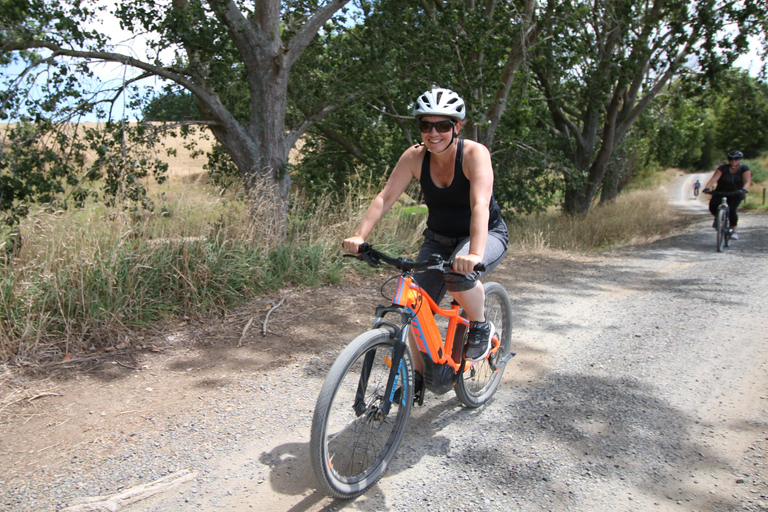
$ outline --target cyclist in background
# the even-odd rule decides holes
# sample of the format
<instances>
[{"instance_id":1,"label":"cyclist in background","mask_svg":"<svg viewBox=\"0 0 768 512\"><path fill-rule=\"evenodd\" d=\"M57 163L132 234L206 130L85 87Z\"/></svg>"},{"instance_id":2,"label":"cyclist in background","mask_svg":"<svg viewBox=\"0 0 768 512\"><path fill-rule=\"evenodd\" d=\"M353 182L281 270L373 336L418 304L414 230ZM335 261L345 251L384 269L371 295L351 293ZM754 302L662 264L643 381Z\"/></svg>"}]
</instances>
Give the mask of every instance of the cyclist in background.
<instances>
[{"instance_id":1,"label":"cyclist in background","mask_svg":"<svg viewBox=\"0 0 768 512\"><path fill-rule=\"evenodd\" d=\"M425 238L417 258L421 260L439 255L446 260L453 259L453 271L461 274L416 274L415 280L438 304L447 289L468 315L470 326L465 357L470 360L482 360L490 351L494 327L484 316L484 288L479 278L497 266L506 255L509 235L493 193L493 172L490 153L485 145L458 137L466 114L465 102L454 92L440 87L422 93L416 101L412 113L418 121L422 142L406 150L400 158L383 189L372 202L355 234L342 242L346 251L355 254L373 229L405 191L412 179L419 180L428 210L427 228L423 233ZM420 357L414 359L415 370L421 375L424 366ZM478 263L485 263L486 270L481 273L472 271Z\"/></svg>"},{"instance_id":2,"label":"cyclist in background","mask_svg":"<svg viewBox=\"0 0 768 512\"><path fill-rule=\"evenodd\" d=\"M694 197L698 197L700 189L701 189L701 183L698 179L694 182L693 186L694 192Z\"/></svg>"},{"instance_id":3,"label":"cyclist in background","mask_svg":"<svg viewBox=\"0 0 768 512\"><path fill-rule=\"evenodd\" d=\"M741 191L741 194L726 196L729 212L729 222L732 229L731 239L738 240L737 227L738 219L737 208L745 197L751 184L751 171L749 167L740 163L744 155L739 151L730 151L728 155L728 163L718 167L704 188L703 192L712 194L709 204L709 209L713 216L717 216L717 210L722 201L723 195L717 192L730 192ZM717 186L715 190L711 192L710 187L716 182Z\"/></svg>"}]
</instances>

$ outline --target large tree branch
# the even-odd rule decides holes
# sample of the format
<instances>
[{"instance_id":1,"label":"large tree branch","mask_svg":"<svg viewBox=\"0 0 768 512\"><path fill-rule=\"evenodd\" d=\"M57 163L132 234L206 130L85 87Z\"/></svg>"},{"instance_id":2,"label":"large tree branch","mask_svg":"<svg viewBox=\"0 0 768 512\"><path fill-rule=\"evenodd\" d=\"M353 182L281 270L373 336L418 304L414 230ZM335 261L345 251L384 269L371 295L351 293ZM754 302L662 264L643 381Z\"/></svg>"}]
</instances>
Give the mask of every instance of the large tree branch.
<instances>
[{"instance_id":1,"label":"large tree branch","mask_svg":"<svg viewBox=\"0 0 768 512\"><path fill-rule=\"evenodd\" d=\"M64 56L93 61L112 62L121 64L145 71L151 76L157 76L174 82L186 88L198 96L203 95L209 95L208 91L179 72L166 67L154 65L127 55L108 51L94 51L72 50L50 41L29 41L24 43L11 45L7 50L14 51L37 49L47 49L54 53L51 58Z\"/></svg>"},{"instance_id":2,"label":"large tree branch","mask_svg":"<svg viewBox=\"0 0 768 512\"><path fill-rule=\"evenodd\" d=\"M584 148L584 141L578 126L566 114L562 106L553 92L548 71L541 69L538 66L534 68L534 73L538 80L545 94L545 100L554 124L553 128L555 129L557 134L562 137L572 137L578 148Z\"/></svg>"},{"instance_id":3,"label":"large tree branch","mask_svg":"<svg viewBox=\"0 0 768 512\"><path fill-rule=\"evenodd\" d=\"M247 20L234 1L230 0L210 0L210 4L219 21L227 28L229 34L243 59L248 75L258 74L259 70L256 66L257 60L260 55L275 57L279 54L282 44L279 28L279 1L277 12L268 8L257 9L257 13L251 21ZM271 4L275 2L258 1L256 5Z\"/></svg>"},{"instance_id":4,"label":"large tree branch","mask_svg":"<svg viewBox=\"0 0 768 512\"><path fill-rule=\"evenodd\" d=\"M304 111L305 119L291 130L286 136L286 146L288 152L296 144L301 136L312 126L322 121L325 117L365 95L367 91L359 90L349 94L339 102L335 104L329 105L317 112L310 115ZM286 153L286 160L288 156Z\"/></svg>"},{"instance_id":5,"label":"large tree branch","mask_svg":"<svg viewBox=\"0 0 768 512\"><path fill-rule=\"evenodd\" d=\"M502 86L497 91L495 95L493 104L487 114L487 118L490 122L490 126L486 131L486 136L483 142L490 148L493 144L496 130L507 105L507 100L513 84L517 71L526 58L526 52L538 38L541 31L541 26L537 26L530 18L526 16L526 20L530 25L527 30L523 30L509 54L502 74L501 81ZM529 0L527 4L535 4L535 0Z\"/></svg>"},{"instance_id":6,"label":"large tree branch","mask_svg":"<svg viewBox=\"0 0 768 512\"><path fill-rule=\"evenodd\" d=\"M65 56L86 60L118 63L144 71L148 74L172 81L185 88L197 97L207 121L216 121L210 124L213 133L220 142L226 142L227 138L241 141L242 145L249 145L253 142L245 129L220 101L218 96L208 90L182 74L174 72L168 68L151 64L127 55L105 51L81 51L64 48L57 44L49 41L28 41L21 48L18 44L13 50L30 49L47 49L54 53L51 57ZM240 168L244 168L244 158L236 158L240 155L232 155ZM228 148L234 147L230 144Z\"/></svg>"},{"instance_id":7,"label":"large tree branch","mask_svg":"<svg viewBox=\"0 0 768 512\"><path fill-rule=\"evenodd\" d=\"M638 101L627 104L623 110L617 130L620 138L626 133L639 115L656 97L663 89L677 72L684 60L689 55L695 41L698 39L699 27L696 27L692 33L685 46L679 51L662 76L646 94ZM636 84L632 84L634 89Z\"/></svg>"},{"instance_id":8,"label":"large tree branch","mask_svg":"<svg viewBox=\"0 0 768 512\"><path fill-rule=\"evenodd\" d=\"M394 119L409 146L413 145L413 141L405 121L413 119L413 116L402 116L397 114L397 111L395 106L391 99L387 98L387 108L396 114L392 114L381 110L372 105L368 105L370 106L383 114L388 116Z\"/></svg>"},{"instance_id":9,"label":"large tree branch","mask_svg":"<svg viewBox=\"0 0 768 512\"><path fill-rule=\"evenodd\" d=\"M316 11L312 17L306 22L290 41L287 46L284 63L286 69L290 69L314 38L327 21L340 9L350 1L348 0L332 0Z\"/></svg>"},{"instance_id":10,"label":"large tree branch","mask_svg":"<svg viewBox=\"0 0 768 512\"><path fill-rule=\"evenodd\" d=\"M367 164L367 158L361 149L341 134L325 125L319 125L317 127L322 135L338 144L354 157L364 164Z\"/></svg>"}]
</instances>

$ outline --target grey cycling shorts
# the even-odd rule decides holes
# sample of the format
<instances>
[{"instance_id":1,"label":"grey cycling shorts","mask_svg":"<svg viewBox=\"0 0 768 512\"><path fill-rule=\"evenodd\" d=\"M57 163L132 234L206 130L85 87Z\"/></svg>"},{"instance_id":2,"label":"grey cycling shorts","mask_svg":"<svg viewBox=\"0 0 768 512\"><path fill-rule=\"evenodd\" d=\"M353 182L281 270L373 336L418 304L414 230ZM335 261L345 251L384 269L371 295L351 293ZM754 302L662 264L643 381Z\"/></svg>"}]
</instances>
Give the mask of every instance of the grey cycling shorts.
<instances>
[{"instance_id":1,"label":"grey cycling shorts","mask_svg":"<svg viewBox=\"0 0 768 512\"><path fill-rule=\"evenodd\" d=\"M435 301L439 303L446 291L459 292L470 290L475 286L478 280L499 265L506 255L508 250L509 236L507 228L504 222L500 220L495 227L489 230L483 261L486 267L486 271L467 274L436 274L428 273L415 275L415 280ZM469 237L455 238L441 235L428 228L423 233L425 239L419 251L417 260L429 259L437 254L445 260L452 260L458 255L469 253Z\"/></svg>"}]
</instances>

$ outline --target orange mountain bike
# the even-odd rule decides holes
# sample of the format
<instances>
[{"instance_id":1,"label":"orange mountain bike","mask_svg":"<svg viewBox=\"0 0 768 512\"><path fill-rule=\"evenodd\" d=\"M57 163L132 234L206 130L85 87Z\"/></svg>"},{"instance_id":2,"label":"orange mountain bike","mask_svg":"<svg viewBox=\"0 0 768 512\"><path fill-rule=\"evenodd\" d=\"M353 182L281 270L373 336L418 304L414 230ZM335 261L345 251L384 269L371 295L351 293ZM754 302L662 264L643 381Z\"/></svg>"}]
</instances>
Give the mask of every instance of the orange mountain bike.
<instances>
[{"instance_id":1,"label":"orange mountain bike","mask_svg":"<svg viewBox=\"0 0 768 512\"><path fill-rule=\"evenodd\" d=\"M383 262L399 270L391 305L376 307L374 328L354 339L342 352L332 366L318 397L313 419L310 444L311 461L319 484L326 494L340 498L352 498L360 495L376 483L386 470L404 435L414 402L414 375L412 357L408 343L408 331L412 332L424 364L423 385L435 394L443 394L452 389L465 406L475 408L484 404L493 396L501 380L506 364L511 357L511 302L504 288L496 282L484 283L486 317L495 327L492 350L485 359L475 362L464 360L464 341L469 322L457 303L453 302L449 308L441 308L413 279L413 274L424 272L449 273L453 262L436 259L417 262L390 257L363 243L357 257L376 267ZM439 326L435 316L447 318L447 326ZM418 401L423 402L423 391Z\"/></svg>"}]
</instances>

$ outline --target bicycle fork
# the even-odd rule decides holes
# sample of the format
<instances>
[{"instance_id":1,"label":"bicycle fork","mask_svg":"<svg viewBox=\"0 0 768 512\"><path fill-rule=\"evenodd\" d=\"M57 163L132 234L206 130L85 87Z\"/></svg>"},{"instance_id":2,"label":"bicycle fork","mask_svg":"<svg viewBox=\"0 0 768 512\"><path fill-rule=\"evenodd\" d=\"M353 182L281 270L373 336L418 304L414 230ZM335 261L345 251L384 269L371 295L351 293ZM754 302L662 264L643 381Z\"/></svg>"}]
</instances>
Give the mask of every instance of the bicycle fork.
<instances>
[{"instance_id":1,"label":"bicycle fork","mask_svg":"<svg viewBox=\"0 0 768 512\"><path fill-rule=\"evenodd\" d=\"M364 359L359 380L354 403L354 410L358 417L367 413L371 414L372 419L379 421L386 417L394 400L397 387L402 382L402 397L407 397L408 384L405 369L404 355L407 347L407 342L406 338L410 321L414 315L410 309L402 306L393 305L388 307L380 306L376 308L376 317L375 328L386 327L392 330L395 341L392 353L389 375L384 394L378 406L371 404L370 408L365 402L365 397L371 370L376 354L375 350L368 352ZM388 313L400 313L403 324L402 327L383 320L383 316ZM404 378L400 377L405 374Z\"/></svg>"}]
</instances>

